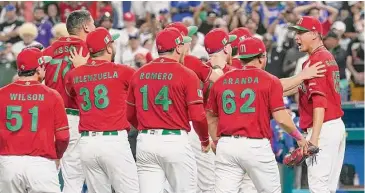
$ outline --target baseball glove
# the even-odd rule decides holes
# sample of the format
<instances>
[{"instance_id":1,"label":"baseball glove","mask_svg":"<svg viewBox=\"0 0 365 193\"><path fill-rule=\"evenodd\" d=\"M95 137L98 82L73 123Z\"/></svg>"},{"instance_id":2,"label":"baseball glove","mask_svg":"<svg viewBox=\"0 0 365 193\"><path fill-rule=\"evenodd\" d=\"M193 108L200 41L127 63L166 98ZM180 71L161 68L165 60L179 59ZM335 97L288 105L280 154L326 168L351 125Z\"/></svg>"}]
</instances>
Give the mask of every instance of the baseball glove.
<instances>
[{"instance_id":1,"label":"baseball glove","mask_svg":"<svg viewBox=\"0 0 365 193\"><path fill-rule=\"evenodd\" d=\"M304 160L311 157L313 162L314 159L315 161L316 155L319 151L319 148L311 143L309 141L308 146L307 154L303 154L301 149L300 147L296 149L292 152L286 155L284 158L283 162L285 165L293 167L294 166L298 166L302 164Z\"/></svg>"}]
</instances>

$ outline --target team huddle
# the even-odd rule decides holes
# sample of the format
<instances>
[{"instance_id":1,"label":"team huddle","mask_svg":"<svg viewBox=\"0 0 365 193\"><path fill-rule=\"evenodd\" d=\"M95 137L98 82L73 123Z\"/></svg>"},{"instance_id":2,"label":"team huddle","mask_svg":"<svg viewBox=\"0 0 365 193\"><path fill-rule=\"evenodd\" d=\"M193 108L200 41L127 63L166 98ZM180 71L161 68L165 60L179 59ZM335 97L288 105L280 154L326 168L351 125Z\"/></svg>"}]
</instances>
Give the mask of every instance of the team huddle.
<instances>
[{"instance_id":1,"label":"team huddle","mask_svg":"<svg viewBox=\"0 0 365 193\"><path fill-rule=\"evenodd\" d=\"M219 28L211 31L205 36L204 45L211 59L206 63L189 54L190 36L198 31L195 26L187 27L182 23L171 23L156 35L156 46L159 57L137 70L125 65L112 63L115 53L114 42L120 35L112 35L104 28L95 28L93 19L87 10L73 11L67 18L66 26L70 36L60 38L49 47L42 50L35 47L25 48L17 57L18 77L16 81L0 89L0 189L0 193L60 193L57 168L61 169L64 182L63 193L81 193L85 181L89 193L196 193L249 193L253 192L268 193L281 193L279 170L270 143L272 135L270 124L271 116L290 135L297 141L301 155L308 155L308 145L319 147L316 164L307 159L309 188L312 193L332 193L336 191L343 160L345 147L345 128L341 118L343 114L340 101L338 67L333 57L322 44L322 24L316 19L304 16L290 29L296 31L295 39L301 51L309 53L309 58L303 65L303 70L297 76L280 79L264 71L267 62L265 45L261 40L253 37L246 28L238 28L229 33ZM309 134L305 137L299 132L285 108L282 98L298 92L299 96L300 127ZM128 140L128 133L132 126L139 130L135 162Z\"/></svg>"}]
</instances>

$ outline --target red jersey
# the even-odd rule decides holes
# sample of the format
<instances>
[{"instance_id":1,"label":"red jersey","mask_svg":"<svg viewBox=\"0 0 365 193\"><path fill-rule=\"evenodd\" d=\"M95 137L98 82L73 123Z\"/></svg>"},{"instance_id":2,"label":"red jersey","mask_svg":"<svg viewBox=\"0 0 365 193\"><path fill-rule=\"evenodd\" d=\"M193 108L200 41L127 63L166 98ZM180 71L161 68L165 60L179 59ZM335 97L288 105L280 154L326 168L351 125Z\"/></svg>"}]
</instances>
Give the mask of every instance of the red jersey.
<instances>
[{"instance_id":1,"label":"red jersey","mask_svg":"<svg viewBox=\"0 0 365 193\"><path fill-rule=\"evenodd\" d=\"M339 69L337 64L332 54L325 48L321 47L313 52L309 57L307 61L302 65L303 68L309 65L315 64L317 62L322 61L322 63L326 65L326 70L325 77L317 78L306 80L299 86L299 105L300 123L300 127L304 130L313 126L313 115L314 103L317 101L313 101L313 96L318 95L322 95L325 102L326 103L319 106L325 108L324 122L342 117L344 113L341 106L341 100L339 92L339 84L340 78Z\"/></svg>"},{"instance_id":2,"label":"red jersey","mask_svg":"<svg viewBox=\"0 0 365 193\"><path fill-rule=\"evenodd\" d=\"M39 156L51 159L57 159L55 145L55 132L61 130L68 130L68 123L64 105L61 96L54 90L47 87L36 81L17 81L0 89L0 155L18 155Z\"/></svg>"},{"instance_id":3,"label":"red jersey","mask_svg":"<svg viewBox=\"0 0 365 193\"><path fill-rule=\"evenodd\" d=\"M66 83L66 89L71 96L76 98L80 113L79 131L110 131L121 130L130 128L126 115L126 99L130 80L135 70L125 65L119 65L103 60L90 60L87 64L74 69L68 73L65 79Z\"/></svg>"},{"instance_id":4,"label":"red jersey","mask_svg":"<svg viewBox=\"0 0 365 193\"><path fill-rule=\"evenodd\" d=\"M49 87L58 91L62 97L64 101L66 108L72 108L77 109L76 100L68 96L65 91L64 78L69 71L74 68L73 64L69 59L71 47L75 47L77 51L83 46L83 56L87 56L88 50L86 43L82 40L74 37L61 37L50 46L43 51L45 55L51 56L53 58L50 63L47 63L45 67L46 72L45 77L45 84Z\"/></svg>"},{"instance_id":5,"label":"red jersey","mask_svg":"<svg viewBox=\"0 0 365 193\"><path fill-rule=\"evenodd\" d=\"M87 6L86 3L82 2L78 2L76 6L74 7L73 8L70 4L70 2L60 2L59 5L60 14L61 18L61 22L66 23L66 20L68 16L72 11L79 10L86 10Z\"/></svg>"},{"instance_id":6,"label":"red jersey","mask_svg":"<svg viewBox=\"0 0 365 193\"><path fill-rule=\"evenodd\" d=\"M200 103L203 103L202 93L200 89L199 79L195 73L176 61L165 57L160 57L139 69L132 78L129 92L127 102L130 105L135 105L137 117L138 117L138 129L143 130L152 128L173 129L184 129L190 132L188 105Z\"/></svg>"},{"instance_id":7,"label":"red jersey","mask_svg":"<svg viewBox=\"0 0 365 193\"><path fill-rule=\"evenodd\" d=\"M232 66L238 69L241 69L243 67L241 62L239 58L232 58Z\"/></svg>"},{"instance_id":8,"label":"red jersey","mask_svg":"<svg viewBox=\"0 0 365 193\"><path fill-rule=\"evenodd\" d=\"M204 83L208 81L210 76L212 72L212 68L204 64L201 60L194 56L190 55L186 55L184 58L184 65L188 68L194 72L195 72L199 79L201 81Z\"/></svg>"},{"instance_id":9,"label":"red jersey","mask_svg":"<svg viewBox=\"0 0 365 193\"><path fill-rule=\"evenodd\" d=\"M279 79L266 72L265 71L252 66L246 66L241 69L234 70L227 73L221 77L213 84L208 101L207 109L211 111L218 116L218 136L223 134L228 135L238 135L253 138L271 138L272 132L270 128L270 117L272 113L278 110L284 109L283 96L283 89Z\"/></svg>"}]
</instances>

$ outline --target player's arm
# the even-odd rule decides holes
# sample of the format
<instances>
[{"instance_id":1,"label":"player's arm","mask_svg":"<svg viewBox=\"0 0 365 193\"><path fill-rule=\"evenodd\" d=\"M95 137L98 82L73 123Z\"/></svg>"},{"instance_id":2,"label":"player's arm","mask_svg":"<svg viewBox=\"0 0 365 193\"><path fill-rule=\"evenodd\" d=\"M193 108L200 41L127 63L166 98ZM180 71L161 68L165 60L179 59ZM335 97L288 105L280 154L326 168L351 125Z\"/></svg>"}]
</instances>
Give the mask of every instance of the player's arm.
<instances>
[{"instance_id":1,"label":"player's arm","mask_svg":"<svg viewBox=\"0 0 365 193\"><path fill-rule=\"evenodd\" d=\"M207 111L207 116L209 133L214 143L216 144L219 138L217 136L218 118L218 108L216 98L215 89L214 91L215 86L213 84L208 100L206 109Z\"/></svg>"},{"instance_id":2,"label":"player's arm","mask_svg":"<svg viewBox=\"0 0 365 193\"><path fill-rule=\"evenodd\" d=\"M295 94L298 93L298 87L300 86L295 86L295 87L289 90L284 92L283 96L285 97L286 96L290 96Z\"/></svg>"},{"instance_id":3,"label":"player's arm","mask_svg":"<svg viewBox=\"0 0 365 193\"><path fill-rule=\"evenodd\" d=\"M306 142L304 138L301 134L297 129L291 117L285 109L284 103L283 100L283 91L282 86L277 78L274 78L271 83L270 88L269 108L270 108L272 115L274 119L280 127L281 128L283 129L297 141L299 146L304 147L306 147Z\"/></svg>"},{"instance_id":4,"label":"player's arm","mask_svg":"<svg viewBox=\"0 0 365 193\"><path fill-rule=\"evenodd\" d=\"M209 146L208 123L207 124L206 114L203 105L203 94L200 88L199 80L197 76L195 74L191 73L187 73L187 76L188 75L183 83L184 83L185 91L185 100L188 107L189 116L192 122L194 128L199 137L202 146L205 147Z\"/></svg>"},{"instance_id":5,"label":"player's arm","mask_svg":"<svg viewBox=\"0 0 365 193\"><path fill-rule=\"evenodd\" d=\"M127 104L127 111L126 113L128 122L135 128L137 129L138 127L137 113L136 110L135 101L134 90L133 81L130 81L129 87L128 90L128 94L126 102Z\"/></svg>"},{"instance_id":6,"label":"player's arm","mask_svg":"<svg viewBox=\"0 0 365 193\"><path fill-rule=\"evenodd\" d=\"M54 121L55 141L55 145L57 157L59 159L61 159L68 146L70 136L69 135L69 129L67 117L65 110L65 106L64 105L63 100L59 94L55 92L56 100L55 99L54 112L54 117L55 115Z\"/></svg>"},{"instance_id":7,"label":"player's arm","mask_svg":"<svg viewBox=\"0 0 365 193\"><path fill-rule=\"evenodd\" d=\"M292 89L300 84L305 80L317 77L323 77L326 70L325 69L321 69L325 66L321 63L323 62L318 62L311 65L307 65L299 74L288 78L284 78L280 79L284 92Z\"/></svg>"}]
</instances>

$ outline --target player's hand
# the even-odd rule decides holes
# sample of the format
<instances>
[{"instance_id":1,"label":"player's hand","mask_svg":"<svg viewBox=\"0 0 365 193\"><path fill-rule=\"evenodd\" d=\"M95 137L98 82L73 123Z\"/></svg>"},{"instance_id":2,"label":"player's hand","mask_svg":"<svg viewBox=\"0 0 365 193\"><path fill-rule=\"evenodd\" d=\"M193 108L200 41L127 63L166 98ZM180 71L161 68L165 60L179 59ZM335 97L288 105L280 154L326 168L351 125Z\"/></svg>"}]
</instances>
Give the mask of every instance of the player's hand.
<instances>
[{"instance_id":1,"label":"player's hand","mask_svg":"<svg viewBox=\"0 0 365 193\"><path fill-rule=\"evenodd\" d=\"M216 150L217 146L216 144L218 144L213 141L211 144L211 148L214 154L216 154Z\"/></svg>"},{"instance_id":2,"label":"player's hand","mask_svg":"<svg viewBox=\"0 0 365 193\"><path fill-rule=\"evenodd\" d=\"M318 147L318 138L311 137L309 141L311 144L317 147Z\"/></svg>"},{"instance_id":3,"label":"player's hand","mask_svg":"<svg viewBox=\"0 0 365 193\"><path fill-rule=\"evenodd\" d=\"M220 68L221 69L223 69L225 66L227 62L227 60L223 58L219 57L216 57L214 56L210 58L211 66L214 68L216 66Z\"/></svg>"},{"instance_id":4,"label":"player's hand","mask_svg":"<svg viewBox=\"0 0 365 193\"><path fill-rule=\"evenodd\" d=\"M72 49L70 53L70 59L72 62L75 68L76 68L85 64L86 64L90 56L89 52L86 57L83 57L82 55L83 49L81 46L78 54L76 50L77 49Z\"/></svg>"},{"instance_id":5,"label":"player's hand","mask_svg":"<svg viewBox=\"0 0 365 193\"><path fill-rule=\"evenodd\" d=\"M302 139L297 141L298 146L301 147L302 151L301 153L305 155L307 154L308 148L308 144L307 140L303 137Z\"/></svg>"},{"instance_id":6,"label":"player's hand","mask_svg":"<svg viewBox=\"0 0 365 193\"><path fill-rule=\"evenodd\" d=\"M203 153L208 153L210 150L211 146L211 142L208 142L210 143L206 146L203 146L202 144L201 148Z\"/></svg>"},{"instance_id":7,"label":"player's hand","mask_svg":"<svg viewBox=\"0 0 365 193\"><path fill-rule=\"evenodd\" d=\"M325 75L324 73L326 72L325 65L321 62L317 62L311 66L307 65L302 71L301 73L303 80L305 80L320 77L324 77Z\"/></svg>"}]
</instances>

